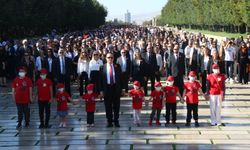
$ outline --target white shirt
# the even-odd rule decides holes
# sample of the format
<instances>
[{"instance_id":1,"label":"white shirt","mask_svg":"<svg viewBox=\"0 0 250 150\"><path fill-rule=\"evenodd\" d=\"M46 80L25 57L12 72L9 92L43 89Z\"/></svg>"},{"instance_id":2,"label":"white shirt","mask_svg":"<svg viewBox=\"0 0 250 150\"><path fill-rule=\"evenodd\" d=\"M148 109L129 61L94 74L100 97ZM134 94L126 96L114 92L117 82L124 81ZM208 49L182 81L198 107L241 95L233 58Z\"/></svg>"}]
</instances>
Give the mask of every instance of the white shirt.
<instances>
[{"instance_id":1,"label":"white shirt","mask_svg":"<svg viewBox=\"0 0 250 150\"><path fill-rule=\"evenodd\" d=\"M112 64L111 65L109 64L107 62L107 84L110 84L110 72L109 74L110 66L112 65L113 78L113 82L115 85L115 76L114 65Z\"/></svg>"},{"instance_id":2,"label":"white shirt","mask_svg":"<svg viewBox=\"0 0 250 150\"><path fill-rule=\"evenodd\" d=\"M49 71L50 72L52 72L52 58L48 58Z\"/></svg>"},{"instance_id":3,"label":"white shirt","mask_svg":"<svg viewBox=\"0 0 250 150\"><path fill-rule=\"evenodd\" d=\"M60 66L61 74L65 74L66 67L65 66L65 61L64 57L59 57L60 62ZM64 65L64 68L63 67ZM63 71L64 70L64 73Z\"/></svg>"},{"instance_id":4,"label":"white shirt","mask_svg":"<svg viewBox=\"0 0 250 150\"><path fill-rule=\"evenodd\" d=\"M122 56L121 59L122 57L122 72L126 72L126 57Z\"/></svg>"},{"instance_id":5,"label":"white shirt","mask_svg":"<svg viewBox=\"0 0 250 150\"><path fill-rule=\"evenodd\" d=\"M204 70L208 71L207 70L207 68L209 59L208 55L206 58L204 55Z\"/></svg>"},{"instance_id":6,"label":"white shirt","mask_svg":"<svg viewBox=\"0 0 250 150\"><path fill-rule=\"evenodd\" d=\"M82 72L90 73L89 72L89 62L88 64L87 60L83 60L79 59L78 61L77 68L77 72L79 76Z\"/></svg>"},{"instance_id":7,"label":"white shirt","mask_svg":"<svg viewBox=\"0 0 250 150\"><path fill-rule=\"evenodd\" d=\"M229 47L225 48L225 59L223 60L228 61L234 61L235 49L232 47Z\"/></svg>"},{"instance_id":8,"label":"white shirt","mask_svg":"<svg viewBox=\"0 0 250 150\"><path fill-rule=\"evenodd\" d=\"M185 49L185 56L186 58L190 58L191 56L190 55L193 50L193 47L191 47L187 46Z\"/></svg>"},{"instance_id":9,"label":"white shirt","mask_svg":"<svg viewBox=\"0 0 250 150\"><path fill-rule=\"evenodd\" d=\"M156 54L157 64L159 66L159 70L163 69L162 68L163 63L162 60L162 56L160 54Z\"/></svg>"},{"instance_id":10,"label":"white shirt","mask_svg":"<svg viewBox=\"0 0 250 150\"><path fill-rule=\"evenodd\" d=\"M35 65L37 70L40 71L42 67L41 58L39 55L38 58L37 56L35 63L36 61Z\"/></svg>"},{"instance_id":11,"label":"white shirt","mask_svg":"<svg viewBox=\"0 0 250 150\"><path fill-rule=\"evenodd\" d=\"M103 66L103 61L99 59L97 61L93 59L89 62L89 69L90 73L92 71L99 71L101 66Z\"/></svg>"}]
</instances>

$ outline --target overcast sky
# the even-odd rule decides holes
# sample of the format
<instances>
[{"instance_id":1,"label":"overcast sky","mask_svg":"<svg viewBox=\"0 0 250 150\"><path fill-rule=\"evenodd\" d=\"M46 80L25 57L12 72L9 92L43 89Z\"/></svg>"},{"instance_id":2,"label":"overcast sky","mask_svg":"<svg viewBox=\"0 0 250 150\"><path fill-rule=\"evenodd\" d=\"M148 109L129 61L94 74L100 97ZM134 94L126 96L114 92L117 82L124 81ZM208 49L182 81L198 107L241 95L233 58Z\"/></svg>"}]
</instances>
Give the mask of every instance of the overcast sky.
<instances>
[{"instance_id":1,"label":"overcast sky","mask_svg":"<svg viewBox=\"0 0 250 150\"><path fill-rule=\"evenodd\" d=\"M136 21L138 23L142 23L142 21L151 19L152 18L155 16L160 15L161 10L167 2L167 0L97 0L106 7L108 11L108 15L106 19L108 22L108 20L112 20L115 18L117 18L124 21L124 15L127 11L127 10L131 13L131 17L132 21Z\"/></svg>"}]
</instances>

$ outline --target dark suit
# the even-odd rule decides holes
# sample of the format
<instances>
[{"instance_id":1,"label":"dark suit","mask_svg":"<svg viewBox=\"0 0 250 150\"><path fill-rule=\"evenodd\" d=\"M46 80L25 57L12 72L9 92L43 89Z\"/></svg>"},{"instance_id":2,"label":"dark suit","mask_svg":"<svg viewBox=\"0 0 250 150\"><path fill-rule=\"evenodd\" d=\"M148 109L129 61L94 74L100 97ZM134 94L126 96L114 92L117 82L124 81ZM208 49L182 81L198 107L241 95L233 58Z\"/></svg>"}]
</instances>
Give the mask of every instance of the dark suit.
<instances>
[{"instance_id":1,"label":"dark suit","mask_svg":"<svg viewBox=\"0 0 250 150\"><path fill-rule=\"evenodd\" d=\"M106 115L107 120L109 124L112 124L112 122L120 124L119 123L119 119L120 103L120 99L123 87L122 76L120 65L116 64L113 65L114 72L115 72L114 76L115 82L113 85L109 84L108 85L107 72L107 64L103 64L105 65L100 68L100 89L103 93L104 95L104 99ZM113 116L114 113L114 118Z\"/></svg>"},{"instance_id":2,"label":"dark suit","mask_svg":"<svg viewBox=\"0 0 250 150\"><path fill-rule=\"evenodd\" d=\"M71 96L70 83L70 77L73 73L72 72L72 63L71 59L70 59L66 57L64 57L65 63L65 73L63 74L61 74L61 68L60 59L59 58L55 58L52 64L52 72L54 79L55 82L58 83L64 83L65 85L65 89Z\"/></svg>"},{"instance_id":3,"label":"dark suit","mask_svg":"<svg viewBox=\"0 0 250 150\"><path fill-rule=\"evenodd\" d=\"M138 81L142 84L140 85L144 85L145 79L144 81L144 76L145 78L147 74L146 73L147 67L145 62L142 58L140 61L140 63L136 63L138 62L134 59L132 62L132 63L131 67L132 65L131 75L133 79L133 81Z\"/></svg>"},{"instance_id":4,"label":"dark suit","mask_svg":"<svg viewBox=\"0 0 250 150\"><path fill-rule=\"evenodd\" d=\"M206 82L207 74L208 76L211 72L210 68L212 67L210 66L212 62L212 58L211 56L207 56L209 57L207 66L205 69L204 60L205 59L204 56L205 55L201 56L200 61L200 69L202 80L202 90L205 94L206 90Z\"/></svg>"},{"instance_id":5,"label":"dark suit","mask_svg":"<svg viewBox=\"0 0 250 150\"><path fill-rule=\"evenodd\" d=\"M154 89L155 77L155 73L159 71L159 66L157 64L156 54L154 53L149 53L148 55L148 52L144 52L146 53L142 53L142 58L145 60L147 68L146 71L146 75L147 79L144 85L143 84L145 95L147 95L147 84L149 78L151 82L151 91L155 90Z\"/></svg>"},{"instance_id":6,"label":"dark suit","mask_svg":"<svg viewBox=\"0 0 250 150\"><path fill-rule=\"evenodd\" d=\"M183 92L183 88L184 82L183 77L185 74L185 55L183 53L179 53L177 59L176 58L174 53L173 52L170 56L169 63L169 65L168 63L171 72L170 73L174 78L174 85L178 87L180 91L181 95Z\"/></svg>"},{"instance_id":7,"label":"dark suit","mask_svg":"<svg viewBox=\"0 0 250 150\"><path fill-rule=\"evenodd\" d=\"M127 93L128 89L128 81L131 76L131 62L129 58L127 56L126 58L126 67L125 71L122 71L122 79L124 87ZM122 57L121 55L118 59L117 57L117 61L116 63L120 65L122 69L123 64Z\"/></svg>"}]
</instances>

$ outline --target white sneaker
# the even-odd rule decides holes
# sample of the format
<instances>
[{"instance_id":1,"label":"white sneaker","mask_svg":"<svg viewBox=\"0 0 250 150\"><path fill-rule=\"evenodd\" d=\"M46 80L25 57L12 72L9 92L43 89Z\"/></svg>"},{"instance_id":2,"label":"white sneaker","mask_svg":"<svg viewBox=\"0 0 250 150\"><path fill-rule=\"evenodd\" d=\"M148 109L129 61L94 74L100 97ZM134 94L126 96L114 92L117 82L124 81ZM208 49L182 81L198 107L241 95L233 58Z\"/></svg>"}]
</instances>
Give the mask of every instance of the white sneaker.
<instances>
[{"instance_id":1,"label":"white sneaker","mask_svg":"<svg viewBox=\"0 0 250 150\"><path fill-rule=\"evenodd\" d=\"M91 127L94 127L96 125L92 124L91 123Z\"/></svg>"},{"instance_id":2,"label":"white sneaker","mask_svg":"<svg viewBox=\"0 0 250 150\"><path fill-rule=\"evenodd\" d=\"M63 123L62 122L59 124L59 128L63 127Z\"/></svg>"},{"instance_id":3,"label":"white sneaker","mask_svg":"<svg viewBox=\"0 0 250 150\"><path fill-rule=\"evenodd\" d=\"M234 83L234 79L232 78L231 77L229 81L231 85L232 84Z\"/></svg>"},{"instance_id":4,"label":"white sneaker","mask_svg":"<svg viewBox=\"0 0 250 150\"><path fill-rule=\"evenodd\" d=\"M87 127L90 127L91 125L92 124L87 124Z\"/></svg>"},{"instance_id":5,"label":"white sneaker","mask_svg":"<svg viewBox=\"0 0 250 150\"><path fill-rule=\"evenodd\" d=\"M66 127L66 123L64 122L62 126L62 127Z\"/></svg>"},{"instance_id":6,"label":"white sneaker","mask_svg":"<svg viewBox=\"0 0 250 150\"><path fill-rule=\"evenodd\" d=\"M228 77L225 81L225 82L229 82L230 79Z\"/></svg>"}]
</instances>

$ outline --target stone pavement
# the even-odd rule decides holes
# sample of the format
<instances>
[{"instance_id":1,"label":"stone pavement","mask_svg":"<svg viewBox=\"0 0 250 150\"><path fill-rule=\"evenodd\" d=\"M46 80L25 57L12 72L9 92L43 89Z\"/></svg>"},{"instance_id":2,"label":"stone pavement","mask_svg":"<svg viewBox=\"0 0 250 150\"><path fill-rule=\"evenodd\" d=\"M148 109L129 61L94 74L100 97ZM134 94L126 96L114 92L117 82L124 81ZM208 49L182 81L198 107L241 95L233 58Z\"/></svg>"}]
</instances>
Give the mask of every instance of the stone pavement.
<instances>
[{"instance_id":1,"label":"stone pavement","mask_svg":"<svg viewBox=\"0 0 250 150\"><path fill-rule=\"evenodd\" d=\"M106 128L106 121L103 103L97 103L97 110L95 114L95 127L91 128L86 128L86 118L85 107L83 103L76 105L70 105L69 109L68 123L66 128L58 128L58 118L56 115L56 110L55 103L52 104L51 122L52 128L48 129L38 129L39 124L38 109L37 101L33 103L31 109L31 123L30 128L24 128L18 131L15 129L17 118L16 108L11 96L11 89L7 88L0 88L0 150L35 150L39 149L54 150L70 150L85 149L89 150L96 149L101 149L115 150L122 149L126 150L139 149L145 150L146 149L188 149L192 150L205 149L235 149L239 150L246 149L250 149L250 91L249 89L250 85L228 84L226 94L226 100L223 104L222 114L225 127L210 127L209 103L202 98L199 106L200 127L197 128L193 126L189 127L184 126L185 122L186 110L185 104L178 103L177 113L178 113L176 126L171 124L166 127L164 125L165 122L164 117L165 111L162 111L161 120L163 124L158 128L155 124L151 127L147 125L150 112L150 108L144 108L142 111L142 119L143 123L141 127L136 127L133 123L131 104L130 98L126 97L121 99L121 111L120 120L121 128ZM75 85L73 85L73 99L78 99L78 93L75 89Z\"/></svg>"}]
</instances>

